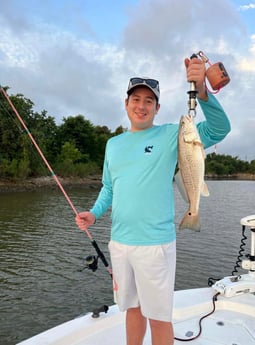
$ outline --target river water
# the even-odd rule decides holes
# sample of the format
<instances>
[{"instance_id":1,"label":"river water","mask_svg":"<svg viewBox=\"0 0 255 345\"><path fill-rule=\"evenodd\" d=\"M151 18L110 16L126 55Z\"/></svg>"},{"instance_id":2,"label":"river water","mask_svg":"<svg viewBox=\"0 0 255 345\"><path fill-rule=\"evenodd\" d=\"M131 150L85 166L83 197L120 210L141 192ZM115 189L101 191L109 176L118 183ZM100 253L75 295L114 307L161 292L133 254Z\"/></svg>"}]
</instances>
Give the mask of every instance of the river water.
<instances>
[{"instance_id":1,"label":"river water","mask_svg":"<svg viewBox=\"0 0 255 345\"><path fill-rule=\"evenodd\" d=\"M100 261L98 271L83 270L85 257L95 253L87 236L76 227L72 210L58 189L45 188L35 191L0 193L0 345L12 345L24 339L77 316L84 314L101 305L113 303L110 277L108 272ZM201 217L202 229L200 234L189 230L177 231L177 257L176 290L207 286L208 277L222 277L231 274L235 265L240 245L241 235L240 219L245 216L255 214L255 181L207 181L211 197L201 199ZM65 189L79 212L90 208L99 192L97 188L75 187ZM110 260L107 249L110 227L109 214L105 214L90 230L107 259ZM186 209L186 205L176 190L176 223L179 223ZM248 238L244 253L249 253L250 243L250 234L247 230ZM239 274L244 272L239 268Z\"/></svg>"}]
</instances>

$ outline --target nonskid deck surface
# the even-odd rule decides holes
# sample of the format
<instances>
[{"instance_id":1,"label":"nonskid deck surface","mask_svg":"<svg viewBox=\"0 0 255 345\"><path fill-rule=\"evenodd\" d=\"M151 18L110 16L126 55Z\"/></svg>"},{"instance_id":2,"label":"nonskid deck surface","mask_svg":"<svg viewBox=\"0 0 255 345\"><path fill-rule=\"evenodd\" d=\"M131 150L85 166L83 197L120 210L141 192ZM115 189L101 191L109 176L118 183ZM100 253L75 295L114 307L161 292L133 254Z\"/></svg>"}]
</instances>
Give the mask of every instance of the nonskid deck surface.
<instances>
[{"instance_id":1,"label":"nonskid deck surface","mask_svg":"<svg viewBox=\"0 0 255 345\"><path fill-rule=\"evenodd\" d=\"M243 294L243 295L227 298L218 295L215 305L216 308L213 314L202 320L202 332L200 337L191 342L191 344L212 345L222 344L227 345L255 345L255 294ZM175 294L174 323L175 336L179 338L187 338L196 336L199 331L199 319L212 310L212 298L215 293L214 289L208 288L203 289L195 289L177 292ZM186 342L175 341L175 344L188 344Z\"/></svg>"},{"instance_id":2,"label":"nonskid deck surface","mask_svg":"<svg viewBox=\"0 0 255 345\"><path fill-rule=\"evenodd\" d=\"M190 343L196 345L255 345L255 295L251 294L246 294L231 298L219 297L216 303L216 309L214 313L202 321L202 333L200 337ZM39 335L21 343L19 345L118 345L125 344L125 313L120 313L117 306L111 306L107 314L103 314L98 318L92 318L90 314L80 317L42 333ZM188 339L197 335L199 331L199 319L212 310L212 303L211 299L215 292L210 288L175 291L175 301L173 317L175 336L181 338ZM144 342L144 345L151 345L150 332L148 327ZM175 345L188 343L176 340Z\"/></svg>"},{"instance_id":3,"label":"nonskid deck surface","mask_svg":"<svg viewBox=\"0 0 255 345\"><path fill-rule=\"evenodd\" d=\"M202 321L202 332L200 337L189 343L196 345L200 344L203 345L219 345L255 345L255 339L254 329L255 325L251 317L247 318L244 314L225 311L222 310ZM187 339L197 335L199 330L198 324L199 318L196 317L190 320L180 322L174 325L175 337ZM187 342L175 341L175 344L187 344ZM188 337L184 337L186 333Z\"/></svg>"}]
</instances>

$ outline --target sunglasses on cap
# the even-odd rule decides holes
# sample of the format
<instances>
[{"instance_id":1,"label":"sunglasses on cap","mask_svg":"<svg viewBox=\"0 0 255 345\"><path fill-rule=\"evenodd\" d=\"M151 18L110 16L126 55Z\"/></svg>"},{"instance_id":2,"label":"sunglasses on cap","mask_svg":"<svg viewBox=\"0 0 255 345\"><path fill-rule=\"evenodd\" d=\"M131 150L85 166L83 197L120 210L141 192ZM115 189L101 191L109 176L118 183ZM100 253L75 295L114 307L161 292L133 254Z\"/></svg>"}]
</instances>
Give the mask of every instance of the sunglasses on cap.
<instances>
[{"instance_id":1,"label":"sunglasses on cap","mask_svg":"<svg viewBox=\"0 0 255 345\"><path fill-rule=\"evenodd\" d=\"M131 93L129 92L137 86L146 86L151 89L157 98L158 100L160 95L159 83L158 81L154 79L137 77L134 77L130 79L127 92L129 94Z\"/></svg>"},{"instance_id":2,"label":"sunglasses on cap","mask_svg":"<svg viewBox=\"0 0 255 345\"><path fill-rule=\"evenodd\" d=\"M131 86L134 86L138 84L145 84L149 86L154 89L157 88L159 91L159 83L158 81L154 79L150 79L134 77L135 78L131 78L130 81Z\"/></svg>"}]
</instances>

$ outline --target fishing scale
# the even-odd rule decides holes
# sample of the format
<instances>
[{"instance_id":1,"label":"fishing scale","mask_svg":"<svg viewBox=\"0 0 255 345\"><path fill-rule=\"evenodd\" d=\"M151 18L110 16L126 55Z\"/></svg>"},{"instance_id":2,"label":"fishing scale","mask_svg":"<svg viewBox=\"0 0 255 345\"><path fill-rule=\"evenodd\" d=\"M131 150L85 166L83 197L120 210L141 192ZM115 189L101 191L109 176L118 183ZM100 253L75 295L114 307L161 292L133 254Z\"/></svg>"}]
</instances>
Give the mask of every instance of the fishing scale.
<instances>
[{"instance_id":1,"label":"fishing scale","mask_svg":"<svg viewBox=\"0 0 255 345\"><path fill-rule=\"evenodd\" d=\"M209 64L209 67L206 71L206 76L213 90L218 91L223 87L227 85L230 81L230 78L222 62L219 62L212 64L211 63L206 55L201 51L200 50L197 54L204 62Z\"/></svg>"},{"instance_id":2,"label":"fishing scale","mask_svg":"<svg viewBox=\"0 0 255 345\"><path fill-rule=\"evenodd\" d=\"M210 62L208 57L201 51L200 50L197 54L193 53L190 58L191 59L196 58L200 58L203 62L208 63L209 67L206 70L206 77L211 86L214 91L214 92L209 90L206 85L206 89L211 93L216 93L220 91L220 89L227 85L230 81L230 78L222 62L218 62L213 64ZM189 94L189 99L188 103L189 107L189 114L190 116L192 111L195 117L196 114L196 104L197 106L196 98L197 92L195 84L195 82L191 81L190 84L190 89L187 93Z\"/></svg>"}]
</instances>

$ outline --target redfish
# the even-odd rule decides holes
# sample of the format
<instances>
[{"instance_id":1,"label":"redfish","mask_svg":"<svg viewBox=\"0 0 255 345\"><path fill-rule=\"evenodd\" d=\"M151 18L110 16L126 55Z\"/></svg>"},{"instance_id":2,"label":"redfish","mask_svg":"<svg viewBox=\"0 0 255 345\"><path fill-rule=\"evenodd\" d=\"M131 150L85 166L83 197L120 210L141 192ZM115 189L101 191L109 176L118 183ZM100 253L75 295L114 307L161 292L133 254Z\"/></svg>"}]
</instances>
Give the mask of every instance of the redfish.
<instances>
[{"instance_id":1,"label":"redfish","mask_svg":"<svg viewBox=\"0 0 255 345\"><path fill-rule=\"evenodd\" d=\"M179 170L175 178L180 191L183 197L189 204L188 209L180 223L179 229L191 229L199 232L201 227L200 222L199 211L200 195L209 196L209 192L204 180L205 164L205 155L203 146L196 126L192 116L187 115L181 117L179 126L178 139L178 164Z\"/></svg>"}]
</instances>

